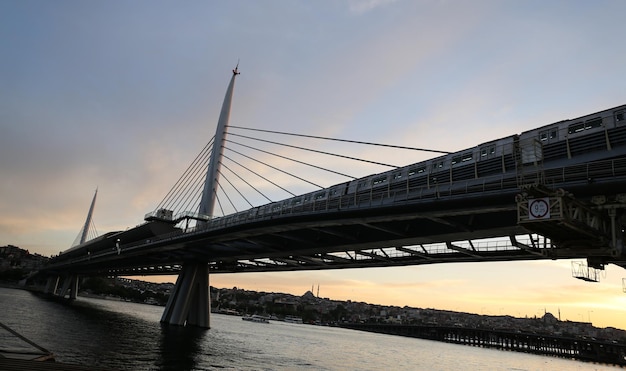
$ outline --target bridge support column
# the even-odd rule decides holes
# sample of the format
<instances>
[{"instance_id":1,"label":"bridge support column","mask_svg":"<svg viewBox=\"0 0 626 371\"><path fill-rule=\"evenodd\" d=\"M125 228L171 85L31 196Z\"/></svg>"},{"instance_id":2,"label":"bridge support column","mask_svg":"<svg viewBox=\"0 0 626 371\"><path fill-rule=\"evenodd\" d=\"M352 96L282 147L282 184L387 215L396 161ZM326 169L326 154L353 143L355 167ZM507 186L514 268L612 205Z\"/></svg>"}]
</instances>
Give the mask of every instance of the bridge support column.
<instances>
[{"instance_id":1,"label":"bridge support column","mask_svg":"<svg viewBox=\"0 0 626 371\"><path fill-rule=\"evenodd\" d=\"M210 306L208 264L205 262L189 262L184 264L175 284L174 290L171 294L161 319L161 322L179 326L190 325L206 328L210 328L209 318Z\"/></svg>"},{"instance_id":2,"label":"bridge support column","mask_svg":"<svg viewBox=\"0 0 626 371\"><path fill-rule=\"evenodd\" d=\"M55 294L58 287L59 280L59 276L50 276L47 278L46 285L44 291L44 293L49 294Z\"/></svg>"},{"instance_id":3,"label":"bridge support column","mask_svg":"<svg viewBox=\"0 0 626 371\"><path fill-rule=\"evenodd\" d=\"M79 276L77 275L71 275L69 279L69 291L70 289L69 295L69 299L74 300L77 298L77 294L79 286Z\"/></svg>"},{"instance_id":4,"label":"bridge support column","mask_svg":"<svg viewBox=\"0 0 626 371\"><path fill-rule=\"evenodd\" d=\"M74 274L71 274L64 277L63 284L60 291L57 295L63 298L67 294L69 289L69 299L76 299L78 288L78 275Z\"/></svg>"}]
</instances>

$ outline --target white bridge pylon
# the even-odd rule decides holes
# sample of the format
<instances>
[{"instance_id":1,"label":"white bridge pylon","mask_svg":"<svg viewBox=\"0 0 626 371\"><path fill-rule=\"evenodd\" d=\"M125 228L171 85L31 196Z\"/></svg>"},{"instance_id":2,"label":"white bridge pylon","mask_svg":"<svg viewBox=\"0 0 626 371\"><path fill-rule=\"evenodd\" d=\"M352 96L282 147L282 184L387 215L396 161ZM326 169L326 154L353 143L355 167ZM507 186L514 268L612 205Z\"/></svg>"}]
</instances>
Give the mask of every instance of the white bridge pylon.
<instances>
[{"instance_id":1,"label":"white bridge pylon","mask_svg":"<svg viewBox=\"0 0 626 371\"><path fill-rule=\"evenodd\" d=\"M208 261L190 261L183 262L182 270L177 279L174 289L171 294L162 316L161 322L179 326L190 325L206 328L210 328L210 299L208 269ZM221 163L228 124L235 81L238 73L238 65L234 70L223 102L216 130L213 151L209 162L198 213L202 215L212 216L215 203ZM197 223L205 223L203 220Z\"/></svg>"},{"instance_id":2,"label":"white bridge pylon","mask_svg":"<svg viewBox=\"0 0 626 371\"><path fill-rule=\"evenodd\" d=\"M71 300L76 299L78 291L79 282L79 278L77 274L67 274L63 276L48 276L44 292L56 296L65 297L69 289L69 297ZM75 242L72 247L85 243L88 239L90 235L97 235L95 231L90 231L90 228L93 224L92 220L98 191L97 188L93 196L85 222Z\"/></svg>"}]
</instances>

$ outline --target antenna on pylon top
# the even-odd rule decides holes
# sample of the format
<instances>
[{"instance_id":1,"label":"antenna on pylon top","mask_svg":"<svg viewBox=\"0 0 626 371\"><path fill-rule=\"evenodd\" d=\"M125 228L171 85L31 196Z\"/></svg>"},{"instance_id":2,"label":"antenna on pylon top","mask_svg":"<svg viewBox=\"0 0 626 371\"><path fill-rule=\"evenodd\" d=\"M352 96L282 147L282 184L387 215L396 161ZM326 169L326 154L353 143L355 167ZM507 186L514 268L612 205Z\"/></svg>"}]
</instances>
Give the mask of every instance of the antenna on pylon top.
<instances>
[{"instance_id":1,"label":"antenna on pylon top","mask_svg":"<svg viewBox=\"0 0 626 371\"><path fill-rule=\"evenodd\" d=\"M240 72L238 72L239 58L236 66L234 70L233 68L233 74L236 75L240 74Z\"/></svg>"}]
</instances>

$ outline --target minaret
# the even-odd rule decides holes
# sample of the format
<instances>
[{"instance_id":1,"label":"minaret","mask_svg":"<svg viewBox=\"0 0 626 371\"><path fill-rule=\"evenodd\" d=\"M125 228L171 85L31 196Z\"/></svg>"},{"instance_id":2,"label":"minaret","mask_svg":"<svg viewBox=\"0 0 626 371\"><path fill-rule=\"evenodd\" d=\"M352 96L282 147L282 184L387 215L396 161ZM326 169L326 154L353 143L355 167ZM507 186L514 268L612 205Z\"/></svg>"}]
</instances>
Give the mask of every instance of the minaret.
<instances>
[{"instance_id":1,"label":"minaret","mask_svg":"<svg viewBox=\"0 0 626 371\"><path fill-rule=\"evenodd\" d=\"M213 216L213 211L214 207L219 176L219 171L221 167L221 161L224 149L224 145L228 124L235 81L236 76L240 74L238 71L238 63L234 70L226 93L217 125L212 154L208 166L206 178L199 207L199 213L202 215Z\"/></svg>"}]
</instances>

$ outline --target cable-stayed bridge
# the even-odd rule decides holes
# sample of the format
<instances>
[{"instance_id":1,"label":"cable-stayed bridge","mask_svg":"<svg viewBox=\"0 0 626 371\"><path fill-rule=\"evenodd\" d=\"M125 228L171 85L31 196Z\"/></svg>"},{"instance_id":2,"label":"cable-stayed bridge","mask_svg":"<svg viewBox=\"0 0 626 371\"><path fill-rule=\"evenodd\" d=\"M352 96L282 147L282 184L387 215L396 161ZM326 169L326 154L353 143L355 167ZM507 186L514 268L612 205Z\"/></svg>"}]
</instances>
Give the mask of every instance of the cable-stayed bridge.
<instances>
[{"instance_id":1,"label":"cable-stayed bridge","mask_svg":"<svg viewBox=\"0 0 626 371\"><path fill-rule=\"evenodd\" d=\"M406 166L396 167L376 160L369 163L392 168L360 179L335 170L334 175L348 178L331 186L318 186L319 179L303 180L318 188L313 192L293 193L284 188L286 196L274 202L257 187L258 182L241 179L241 173L250 172L270 182L257 168L261 164L271 166L285 177L299 178L285 169L259 161L260 156L238 154L256 162L255 168L243 165L224 150L233 146L246 147L241 138L258 139L256 134L249 136L227 132L235 79L238 73L235 69L226 94L215 136L155 210L145 216L146 223L124 231L107 233L90 241L85 241L54 258L43 273L49 274L48 291L76 296L79 275L124 275L179 274L176 286L161 321L180 325L189 324L208 327L208 273L335 269L444 263L576 258L586 259L589 269L603 269L606 264L626 265L623 249L624 210L626 206L626 105L556 123L453 153L442 153L437 157ZM238 177L265 202L254 203L233 184ZM239 194L249 206L238 210L230 195ZM308 148L309 153L320 154L325 151ZM216 205L223 215L214 216ZM85 227L90 224L93 203ZM592 280L591 276L582 274L579 278Z\"/></svg>"}]
</instances>

